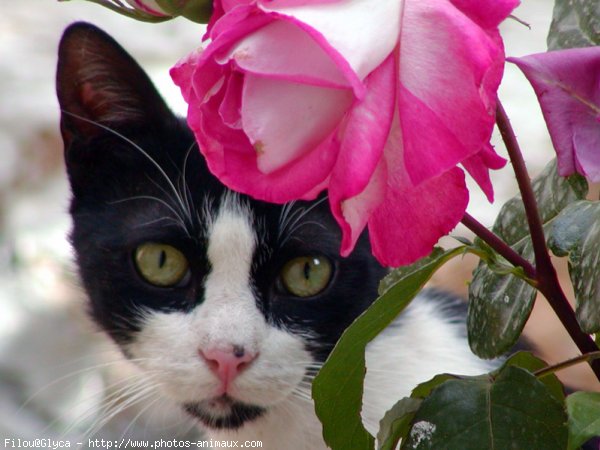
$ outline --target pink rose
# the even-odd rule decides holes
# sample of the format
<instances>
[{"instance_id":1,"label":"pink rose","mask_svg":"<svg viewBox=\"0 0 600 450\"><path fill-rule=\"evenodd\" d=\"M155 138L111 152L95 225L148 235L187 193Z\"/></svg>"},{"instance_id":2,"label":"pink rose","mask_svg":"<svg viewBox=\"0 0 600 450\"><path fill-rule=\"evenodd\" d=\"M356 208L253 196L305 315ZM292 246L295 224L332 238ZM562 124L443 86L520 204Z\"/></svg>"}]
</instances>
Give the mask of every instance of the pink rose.
<instances>
[{"instance_id":1,"label":"pink rose","mask_svg":"<svg viewBox=\"0 0 600 450\"><path fill-rule=\"evenodd\" d=\"M469 200L461 165L474 177L491 200L492 190L487 170L501 168L505 161L496 155L488 142L495 122L496 92L503 73L504 51L497 27L517 5L519 0L376 0L224 0L215 2L216 19L209 25L209 45L178 63L170 73L189 105L188 120L212 171L226 186L263 200L282 203L295 199L311 199L327 187L331 209L343 232L341 254L349 254L364 227L368 226L375 256L385 265L404 265L428 254L435 243L461 220Z\"/></svg>"},{"instance_id":2,"label":"pink rose","mask_svg":"<svg viewBox=\"0 0 600 450\"><path fill-rule=\"evenodd\" d=\"M558 170L561 175L567 176L577 172L585 176L593 182L600 182L600 46L555 51L508 59L519 67L530 81L538 97L558 158Z\"/></svg>"}]
</instances>

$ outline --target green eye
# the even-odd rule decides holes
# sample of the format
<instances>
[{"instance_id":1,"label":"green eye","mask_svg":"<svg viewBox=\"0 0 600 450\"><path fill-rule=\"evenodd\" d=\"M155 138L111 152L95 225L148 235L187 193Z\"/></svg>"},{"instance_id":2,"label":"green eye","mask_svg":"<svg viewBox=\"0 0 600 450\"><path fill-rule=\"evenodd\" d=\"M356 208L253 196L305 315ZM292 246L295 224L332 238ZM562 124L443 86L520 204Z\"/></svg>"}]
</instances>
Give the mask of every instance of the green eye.
<instances>
[{"instance_id":1,"label":"green eye","mask_svg":"<svg viewBox=\"0 0 600 450\"><path fill-rule=\"evenodd\" d=\"M185 256L177 249L169 245L157 243L144 243L135 250L134 260L138 270L142 277L150 283L160 287L170 287L179 284L189 272L189 264Z\"/></svg>"},{"instance_id":2,"label":"green eye","mask_svg":"<svg viewBox=\"0 0 600 450\"><path fill-rule=\"evenodd\" d=\"M300 297L310 297L315 295L322 291L327 287L332 275L332 266L328 259L324 257L307 256L293 259L285 264L280 274L281 280L286 290L291 294Z\"/></svg>"}]
</instances>

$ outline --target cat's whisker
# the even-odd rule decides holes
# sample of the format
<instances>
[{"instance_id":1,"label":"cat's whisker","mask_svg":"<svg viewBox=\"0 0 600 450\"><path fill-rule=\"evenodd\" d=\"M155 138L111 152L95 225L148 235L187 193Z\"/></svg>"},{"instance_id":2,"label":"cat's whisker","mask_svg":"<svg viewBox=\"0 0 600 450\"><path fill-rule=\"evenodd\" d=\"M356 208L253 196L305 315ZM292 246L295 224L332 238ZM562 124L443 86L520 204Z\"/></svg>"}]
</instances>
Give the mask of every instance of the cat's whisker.
<instances>
[{"instance_id":1,"label":"cat's whisker","mask_svg":"<svg viewBox=\"0 0 600 450\"><path fill-rule=\"evenodd\" d=\"M298 225L300 221L312 211L319 206L328 199L328 196L324 196L324 197L318 200L308 207L298 209L299 212L291 217L289 222L285 224L283 229L280 234L282 236L285 231L286 235L280 243L282 247L287 241L293 234L293 233L299 229ZM293 216L293 222L291 221Z\"/></svg>"},{"instance_id":2,"label":"cat's whisker","mask_svg":"<svg viewBox=\"0 0 600 450\"><path fill-rule=\"evenodd\" d=\"M162 199L158 197L147 195L140 195L138 196L134 196L110 202L111 205L118 204L130 201L141 200L148 200L155 201L159 203L165 207L170 211L177 217L172 219L177 222L185 233L189 236L189 232L185 224L184 220L181 216L169 203Z\"/></svg>"},{"instance_id":3,"label":"cat's whisker","mask_svg":"<svg viewBox=\"0 0 600 450\"><path fill-rule=\"evenodd\" d=\"M156 396L156 398L148 403L148 404L137 413L130 422L121 435L119 439L120 440L124 439L127 434L132 427L133 429L133 427L139 418L143 415L151 408L161 399L160 396Z\"/></svg>"},{"instance_id":4,"label":"cat's whisker","mask_svg":"<svg viewBox=\"0 0 600 450\"><path fill-rule=\"evenodd\" d=\"M141 228L157 224L164 221L170 221L176 225L180 225L180 222L176 219L172 217L163 217L161 218L145 222L135 226L135 228Z\"/></svg>"},{"instance_id":5,"label":"cat's whisker","mask_svg":"<svg viewBox=\"0 0 600 450\"><path fill-rule=\"evenodd\" d=\"M81 416L79 421L75 422L76 427L79 423L96 414L103 414L103 412L107 410L109 405L116 404L122 399L130 395L131 392L138 388L142 388L146 383L147 377L143 377L137 374L110 384L100 391L94 393L85 398L80 400L79 403L83 403L91 401L94 397L98 396L105 395L104 404L99 410L92 406ZM68 432L74 428L72 426L65 431ZM136 378L140 378L133 382L131 380ZM118 386L125 384L119 388Z\"/></svg>"},{"instance_id":6,"label":"cat's whisker","mask_svg":"<svg viewBox=\"0 0 600 450\"><path fill-rule=\"evenodd\" d=\"M291 236L295 233L300 229L305 226L311 225L316 226L322 229L327 230L327 227L321 223L314 221L305 221L300 223L289 232Z\"/></svg>"},{"instance_id":7,"label":"cat's whisker","mask_svg":"<svg viewBox=\"0 0 600 450\"><path fill-rule=\"evenodd\" d=\"M99 410L99 418L84 431L83 436L87 438L92 437L110 421L114 417L126 409L140 402L149 397L151 393L156 393L156 388L160 385L157 383L149 383L149 379L145 378L135 383L127 389L120 389L115 393L111 394L108 398L111 400Z\"/></svg>"},{"instance_id":8,"label":"cat's whisker","mask_svg":"<svg viewBox=\"0 0 600 450\"><path fill-rule=\"evenodd\" d=\"M72 431L77 429L81 424L86 422L89 418L102 412L102 406L99 410L95 405L91 405L75 419L77 420L72 421L70 425L63 429L60 438L63 439L67 438ZM42 432L44 433L54 427L58 423L60 419L56 418L51 422L48 425ZM96 393L96 395L100 395L105 394L104 389L103 391ZM139 379L138 382L142 382ZM106 398L110 398L110 394L109 396Z\"/></svg>"},{"instance_id":9,"label":"cat's whisker","mask_svg":"<svg viewBox=\"0 0 600 450\"><path fill-rule=\"evenodd\" d=\"M173 204L177 205L180 213L177 215L181 222L185 233L190 237L190 231L188 227L191 229L193 227L192 216L191 212L187 203L187 201L183 207L177 202L174 202L172 196L158 183L154 180L148 176L149 181L158 189L162 192L165 197ZM185 222L187 218L188 223Z\"/></svg>"},{"instance_id":10,"label":"cat's whisker","mask_svg":"<svg viewBox=\"0 0 600 450\"><path fill-rule=\"evenodd\" d=\"M108 423L116 416L120 414L124 411L150 398L152 394L156 394L152 386L148 386L134 394L121 403L109 410L107 414L86 430L84 436L89 439L94 436Z\"/></svg>"},{"instance_id":11,"label":"cat's whisker","mask_svg":"<svg viewBox=\"0 0 600 450\"><path fill-rule=\"evenodd\" d=\"M64 375L54 380L40 388L28 397L22 404L16 414L18 414L26 407L38 396L45 391L50 388L61 382L79 375L116 365L120 365L124 364L124 359L119 359L113 361L101 363L85 368L74 371ZM129 360L134 362L147 360L149 358L136 358L138 359ZM79 358L80 360L84 358Z\"/></svg>"},{"instance_id":12,"label":"cat's whisker","mask_svg":"<svg viewBox=\"0 0 600 450\"><path fill-rule=\"evenodd\" d=\"M192 205L192 194L186 181L188 160L191 153L193 149L197 146L197 142L194 140L186 152L181 173L181 182L182 186L180 187L182 194L184 200L187 207L187 211L189 216L191 217Z\"/></svg>"},{"instance_id":13,"label":"cat's whisker","mask_svg":"<svg viewBox=\"0 0 600 450\"><path fill-rule=\"evenodd\" d=\"M297 201L293 200L283 205L281 210L279 219L278 224L278 241L282 236L282 234L285 230L288 224L290 212L291 212L296 202Z\"/></svg>"},{"instance_id":14,"label":"cat's whisker","mask_svg":"<svg viewBox=\"0 0 600 450\"><path fill-rule=\"evenodd\" d=\"M61 109L62 113L98 127L110 133L126 142L138 151L151 162L163 177L175 196L176 199L183 211L185 211L183 200L168 175L156 160L149 155L143 148L119 132L97 121L93 120L87 118L63 109Z\"/></svg>"},{"instance_id":15,"label":"cat's whisker","mask_svg":"<svg viewBox=\"0 0 600 450\"><path fill-rule=\"evenodd\" d=\"M77 420L71 423L71 425L64 429L61 438L65 438L72 430L78 427L78 425L97 412L96 405L91 405L81 414L80 414ZM113 388L122 383L122 381L118 381L107 386L102 389L91 394L79 400L73 407L77 407L79 405L90 401L97 396L105 395L107 390ZM61 421L61 417L57 417L50 421L42 431L42 435L55 427Z\"/></svg>"}]
</instances>

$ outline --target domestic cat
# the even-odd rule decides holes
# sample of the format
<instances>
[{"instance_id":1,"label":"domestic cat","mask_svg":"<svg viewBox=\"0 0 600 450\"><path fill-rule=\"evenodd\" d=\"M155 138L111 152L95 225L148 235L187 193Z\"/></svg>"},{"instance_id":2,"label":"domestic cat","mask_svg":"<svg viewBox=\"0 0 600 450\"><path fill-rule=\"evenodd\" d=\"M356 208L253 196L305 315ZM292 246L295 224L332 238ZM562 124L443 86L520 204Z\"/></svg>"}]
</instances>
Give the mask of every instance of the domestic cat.
<instances>
[{"instance_id":1,"label":"domestic cat","mask_svg":"<svg viewBox=\"0 0 600 450\"><path fill-rule=\"evenodd\" d=\"M77 23L66 30L60 43L57 82L66 165L72 192L72 243L92 318L162 393L166 402L177 404L191 416L210 439L261 440L265 449L326 449L310 397L310 383L346 327L370 305L377 293L378 282L387 271L372 256L366 231L349 257L339 257L341 233L330 213L324 193L313 202L296 201L285 205L267 204L230 191L210 173L185 122L172 114L144 72L114 40L91 24ZM464 306L447 296L430 291L421 294L368 349L363 420L373 434L384 412L419 383L440 372L480 374L492 366L470 354L464 334Z\"/></svg>"}]
</instances>

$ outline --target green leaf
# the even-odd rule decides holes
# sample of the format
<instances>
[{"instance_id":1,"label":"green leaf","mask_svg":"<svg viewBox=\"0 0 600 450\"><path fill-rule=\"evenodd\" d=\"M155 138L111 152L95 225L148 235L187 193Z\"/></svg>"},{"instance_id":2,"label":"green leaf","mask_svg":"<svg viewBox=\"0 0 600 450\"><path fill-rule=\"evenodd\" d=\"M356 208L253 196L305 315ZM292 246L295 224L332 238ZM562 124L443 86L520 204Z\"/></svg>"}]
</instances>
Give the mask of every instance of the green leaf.
<instances>
[{"instance_id":1,"label":"green leaf","mask_svg":"<svg viewBox=\"0 0 600 450\"><path fill-rule=\"evenodd\" d=\"M519 367L527 370L530 372L535 372L548 366L546 362L538 358L529 352L521 351L510 356L504 363L501 369L493 373L497 374L506 367L511 366ZM543 377L538 377L538 380L544 384L557 401L564 404L565 398L563 385L555 374L551 373Z\"/></svg>"},{"instance_id":2,"label":"green leaf","mask_svg":"<svg viewBox=\"0 0 600 450\"><path fill-rule=\"evenodd\" d=\"M430 255L410 265L397 268L393 270L380 281L378 291L380 296L387 292L390 288L395 287L397 283L401 282L410 275L420 270L424 267L429 266L431 263L439 258L444 258L447 252L445 249L438 247L434 247L434 248ZM452 250L452 257L456 255L459 250L462 250L463 247L458 247Z\"/></svg>"},{"instance_id":3,"label":"green leaf","mask_svg":"<svg viewBox=\"0 0 600 450\"><path fill-rule=\"evenodd\" d=\"M467 322L469 344L473 352L481 358L495 358L509 351L517 341L531 312L537 291L524 281L511 274L503 275L494 272L485 265L480 263L474 273L473 280L469 286L469 304Z\"/></svg>"},{"instance_id":4,"label":"green leaf","mask_svg":"<svg viewBox=\"0 0 600 450\"><path fill-rule=\"evenodd\" d=\"M459 248L445 251L435 250L431 255L412 266L400 269L395 273L400 274L393 285L388 286L385 291L344 333L314 381L312 389L316 412L323 425L323 437L332 450L371 450L374 445L374 439L364 428L360 415L363 391L363 382L366 370L365 365L365 347L374 338L409 304L437 269L454 256L462 253L463 249Z\"/></svg>"},{"instance_id":5,"label":"green leaf","mask_svg":"<svg viewBox=\"0 0 600 450\"><path fill-rule=\"evenodd\" d=\"M600 435L600 393L594 392L576 392L568 397L566 401L568 416L568 427L569 431L568 450L574 450L580 448L587 440Z\"/></svg>"},{"instance_id":6,"label":"green leaf","mask_svg":"<svg viewBox=\"0 0 600 450\"><path fill-rule=\"evenodd\" d=\"M384 416L380 423L380 429L377 436L377 440L379 444L379 450L392 450L396 449L398 442L402 439L406 437L410 428L410 424L422 401L415 398L403 398L394 405Z\"/></svg>"},{"instance_id":7,"label":"green leaf","mask_svg":"<svg viewBox=\"0 0 600 450\"><path fill-rule=\"evenodd\" d=\"M536 377L524 369L509 365L500 372L497 377L489 376L449 380L433 390L430 396L425 399L415 415L408 438L403 442L402 449L461 450L473 450L490 449L494 450L527 449L562 450L566 447L568 435L566 425L567 418L563 406Z\"/></svg>"},{"instance_id":8,"label":"green leaf","mask_svg":"<svg viewBox=\"0 0 600 450\"><path fill-rule=\"evenodd\" d=\"M467 323L469 343L473 352L484 359L497 357L509 351L518 339L533 307L536 291L525 279L524 273L518 270L508 273L504 260L499 257L495 259L488 257L481 261L474 273L472 282L469 287L469 306ZM546 229L566 206L573 202L584 198L587 193L587 183L584 178L578 175L566 178L559 176L556 170L556 160L546 166L544 170L532 183L542 222ZM503 206L492 230L524 258L532 262L534 257L524 206L519 195L509 201ZM477 245L484 248L480 240Z\"/></svg>"},{"instance_id":9,"label":"green leaf","mask_svg":"<svg viewBox=\"0 0 600 450\"><path fill-rule=\"evenodd\" d=\"M548 243L552 251L558 256L569 256L569 270L575 293L577 304L576 315L583 330L587 333L595 333L600 331L600 202L580 201L566 207L554 222L550 230Z\"/></svg>"},{"instance_id":10,"label":"green leaf","mask_svg":"<svg viewBox=\"0 0 600 450\"><path fill-rule=\"evenodd\" d=\"M456 379L460 378L451 374L440 374L435 376L431 379L425 382L420 383L419 385L414 388L410 397L423 399L430 395L432 390L447 381L451 379Z\"/></svg>"},{"instance_id":11,"label":"green leaf","mask_svg":"<svg viewBox=\"0 0 600 450\"><path fill-rule=\"evenodd\" d=\"M553 18L547 41L549 50L600 45L600 3L596 0L556 0L553 14Z\"/></svg>"}]
</instances>

